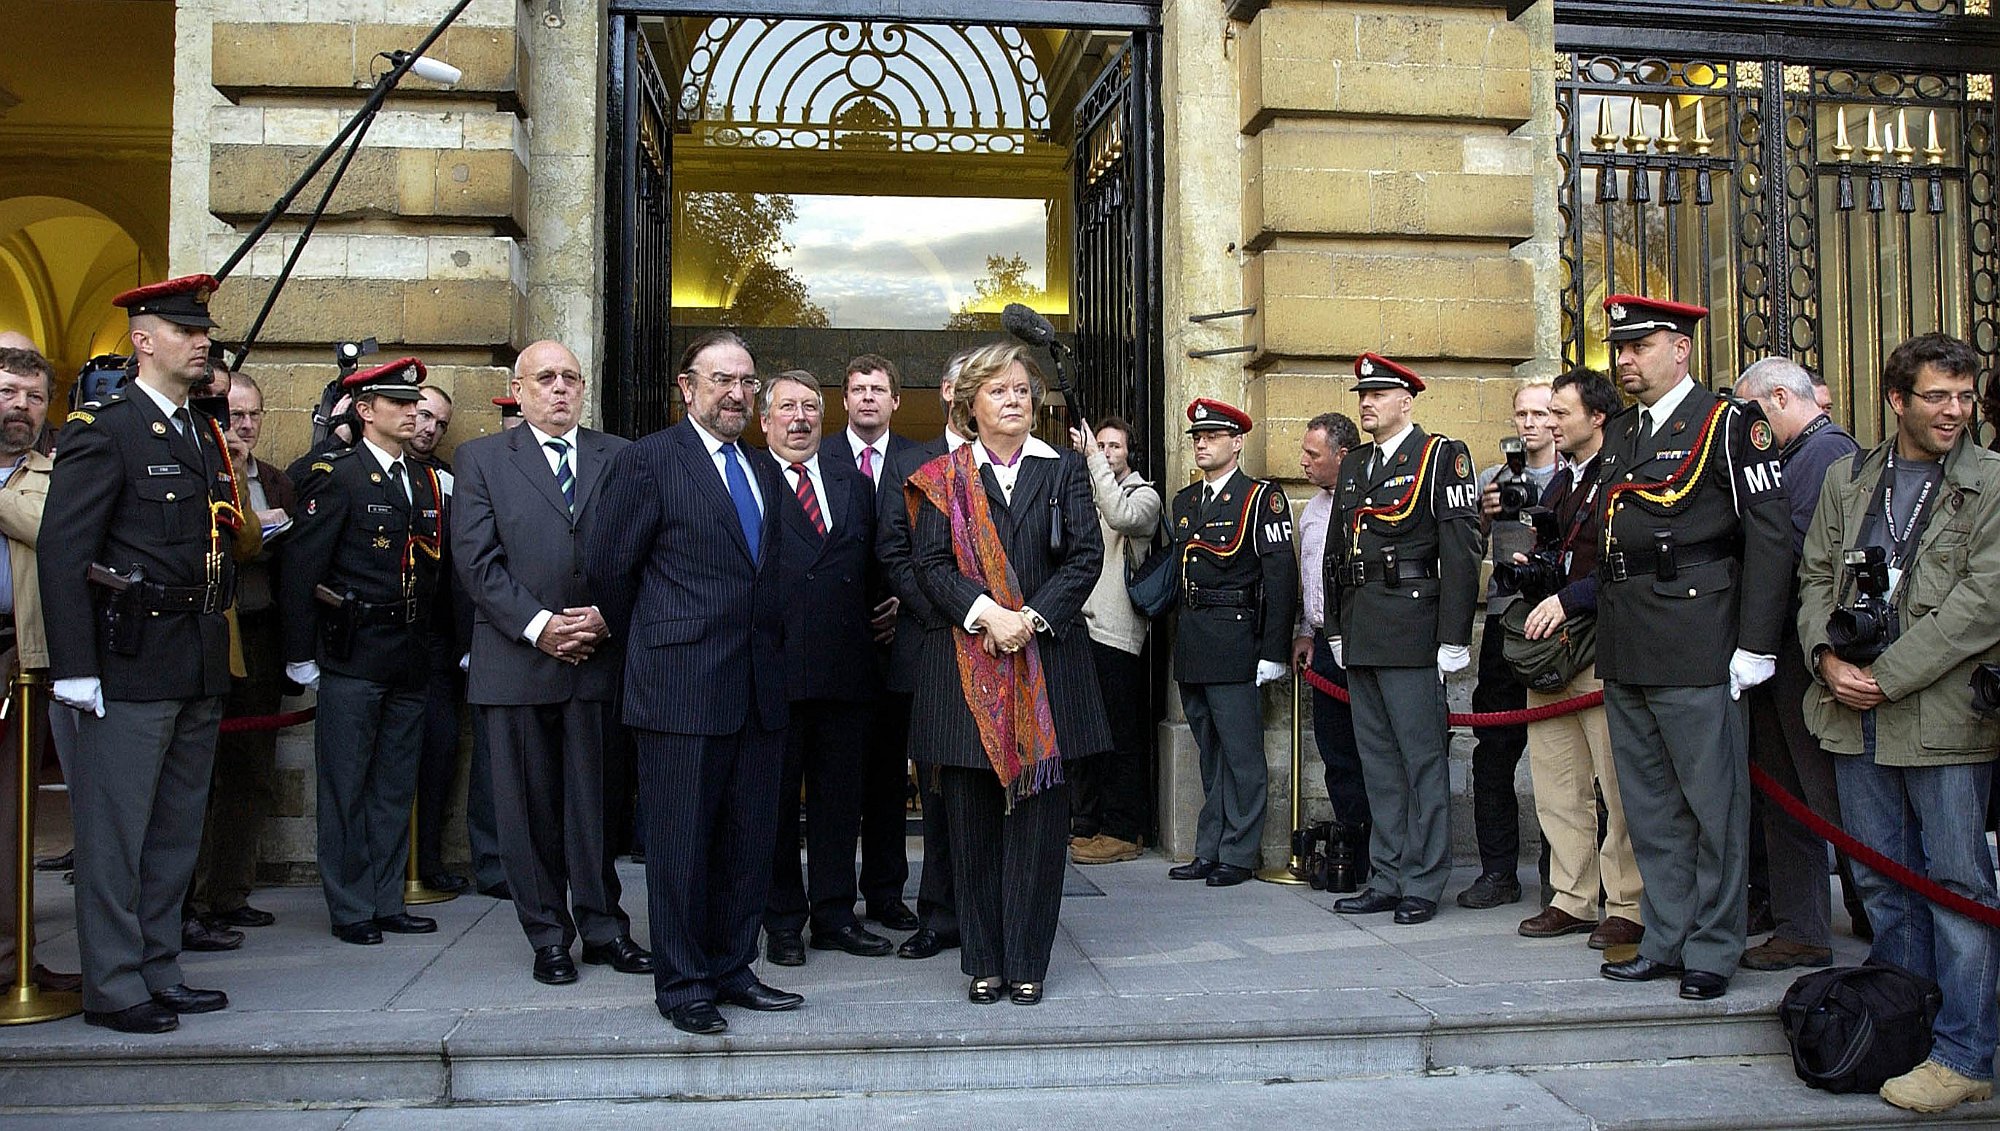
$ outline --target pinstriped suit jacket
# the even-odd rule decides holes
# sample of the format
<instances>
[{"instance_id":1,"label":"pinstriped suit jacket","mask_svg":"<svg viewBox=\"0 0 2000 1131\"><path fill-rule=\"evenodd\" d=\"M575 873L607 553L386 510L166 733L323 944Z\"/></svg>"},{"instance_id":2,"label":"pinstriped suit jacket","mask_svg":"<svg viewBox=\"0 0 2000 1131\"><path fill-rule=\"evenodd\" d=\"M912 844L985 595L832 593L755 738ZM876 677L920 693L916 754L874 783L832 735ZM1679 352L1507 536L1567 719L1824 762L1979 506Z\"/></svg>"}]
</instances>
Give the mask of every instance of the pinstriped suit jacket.
<instances>
[{"instance_id":1,"label":"pinstriped suit jacket","mask_svg":"<svg viewBox=\"0 0 2000 1131\"><path fill-rule=\"evenodd\" d=\"M627 645L622 720L635 728L684 735L729 735L753 725L776 731L787 725L782 574L779 547L785 487L773 462L738 445L745 467L764 501L760 545L753 558L724 483L693 424L685 420L623 448L613 461L586 538L586 572L592 594L613 632Z\"/></svg>"}]
</instances>

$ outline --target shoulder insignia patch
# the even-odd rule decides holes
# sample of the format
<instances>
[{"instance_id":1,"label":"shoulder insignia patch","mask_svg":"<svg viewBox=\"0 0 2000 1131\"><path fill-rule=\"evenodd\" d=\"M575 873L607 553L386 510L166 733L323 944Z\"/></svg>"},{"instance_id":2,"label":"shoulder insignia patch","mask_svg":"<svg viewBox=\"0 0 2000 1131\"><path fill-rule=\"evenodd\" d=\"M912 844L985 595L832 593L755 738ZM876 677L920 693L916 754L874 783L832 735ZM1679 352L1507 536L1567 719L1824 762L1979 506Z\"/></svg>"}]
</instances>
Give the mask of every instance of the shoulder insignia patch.
<instances>
[{"instance_id":1,"label":"shoulder insignia patch","mask_svg":"<svg viewBox=\"0 0 2000 1131\"><path fill-rule=\"evenodd\" d=\"M1773 431L1767 421L1759 420L1752 423L1749 434L1750 441L1753 447L1761 451L1770 449L1774 441Z\"/></svg>"},{"instance_id":2,"label":"shoulder insignia patch","mask_svg":"<svg viewBox=\"0 0 2000 1131\"><path fill-rule=\"evenodd\" d=\"M1454 461L1454 474L1460 478L1470 478L1471 472L1469 454L1461 449L1456 455Z\"/></svg>"},{"instance_id":3,"label":"shoulder insignia patch","mask_svg":"<svg viewBox=\"0 0 2000 1131\"><path fill-rule=\"evenodd\" d=\"M93 413L82 410L77 410L70 413L68 419L69 422L80 422L87 425L94 423L95 417Z\"/></svg>"},{"instance_id":4,"label":"shoulder insignia patch","mask_svg":"<svg viewBox=\"0 0 2000 1131\"><path fill-rule=\"evenodd\" d=\"M330 473L334 471L333 465L329 462L322 460L313 462L310 466L310 470Z\"/></svg>"},{"instance_id":5,"label":"shoulder insignia patch","mask_svg":"<svg viewBox=\"0 0 2000 1131\"><path fill-rule=\"evenodd\" d=\"M1281 515L1285 513L1285 502L1283 496L1278 492L1274 490L1269 493L1269 508L1274 515Z\"/></svg>"}]
</instances>

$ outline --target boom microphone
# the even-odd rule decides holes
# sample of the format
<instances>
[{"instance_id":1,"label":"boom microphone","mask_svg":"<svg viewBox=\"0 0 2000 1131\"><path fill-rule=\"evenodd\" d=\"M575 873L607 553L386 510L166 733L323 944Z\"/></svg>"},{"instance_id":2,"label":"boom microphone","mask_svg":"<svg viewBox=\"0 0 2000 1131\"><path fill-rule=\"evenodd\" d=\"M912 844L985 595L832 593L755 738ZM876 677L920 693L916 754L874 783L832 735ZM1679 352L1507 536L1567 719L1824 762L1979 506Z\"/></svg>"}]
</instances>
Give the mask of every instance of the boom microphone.
<instances>
[{"instance_id":1,"label":"boom microphone","mask_svg":"<svg viewBox=\"0 0 2000 1131\"><path fill-rule=\"evenodd\" d=\"M1024 343L1041 348L1052 348L1056 346L1056 332L1052 324L1044 317L1024 304L1011 302L1003 310L1001 319L1003 329Z\"/></svg>"}]
</instances>

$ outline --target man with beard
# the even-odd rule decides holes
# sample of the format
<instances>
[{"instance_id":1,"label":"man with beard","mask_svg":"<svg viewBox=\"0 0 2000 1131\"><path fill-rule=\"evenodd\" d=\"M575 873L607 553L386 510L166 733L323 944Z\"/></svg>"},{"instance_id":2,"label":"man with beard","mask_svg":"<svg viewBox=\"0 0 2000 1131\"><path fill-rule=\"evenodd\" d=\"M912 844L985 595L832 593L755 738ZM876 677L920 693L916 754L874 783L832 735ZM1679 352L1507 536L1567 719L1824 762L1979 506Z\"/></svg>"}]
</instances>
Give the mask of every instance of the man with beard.
<instances>
[{"instance_id":1,"label":"man with beard","mask_svg":"<svg viewBox=\"0 0 2000 1131\"><path fill-rule=\"evenodd\" d=\"M633 731L638 759L657 1007L679 1030L718 1035L728 1027L716 1003L766 1011L798 1008L804 998L766 985L753 970L759 921L768 896L787 712L779 505L787 488L771 460L753 457L739 442L760 384L748 346L731 331L705 332L688 345L677 370L687 418L634 443L615 456L603 496L605 520L587 533L587 581L612 637L628 642L622 719Z\"/></svg>"}]
</instances>

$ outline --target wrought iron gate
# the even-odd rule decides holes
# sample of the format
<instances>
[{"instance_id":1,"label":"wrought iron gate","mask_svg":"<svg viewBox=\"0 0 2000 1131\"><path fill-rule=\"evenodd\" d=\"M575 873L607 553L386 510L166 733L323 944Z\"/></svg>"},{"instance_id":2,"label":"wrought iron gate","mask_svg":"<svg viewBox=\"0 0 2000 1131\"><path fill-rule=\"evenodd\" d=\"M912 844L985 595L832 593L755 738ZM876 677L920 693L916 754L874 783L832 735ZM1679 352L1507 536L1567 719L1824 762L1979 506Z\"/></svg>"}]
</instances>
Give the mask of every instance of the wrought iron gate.
<instances>
[{"instance_id":1,"label":"wrought iron gate","mask_svg":"<svg viewBox=\"0 0 2000 1131\"><path fill-rule=\"evenodd\" d=\"M1161 386L1163 380L1159 327L1160 294L1157 282L1160 182L1157 105L1158 55L1156 35L1141 32L1114 53L1076 108L1073 158L1075 221L1072 312L1080 360L1077 388L1087 410L1098 417L1121 414L1137 429L1141 456L1157 474L1162 425Z\"/></svg>"},{"instance_id":2,"label":"wrought iron gate","mask_svg":"<svg viewBox=\"0 0 2000 1131\"><path fill-rule=\"evenodd\" d=\"M1704 37L1662 26L1656 53L1629 50L1650 38L1627 27L1615 38L1558 26L1571 48L1557 59L1565 362L1605 365L1600 302L1607 293L1639 291L1701 303L1714 311L1697 343L1696 371L1721 386L1760 356L1785 355L1828 378L1838 414L1865 443L1880 437L1886 422L1878 384L1881 361L1899 341L1937 329L1971 340L1991 371L2000 367L2000 215L1993 68L2000 55L1962 35L1963 25L1982 23L1946 0L1869 0L1880 15L1787 13L1790 28L1825 19L1827 35L1813 39L1763 31L1751 41L1728 34L1730 9L1750 9L1767 19L1771 5L1705 3L1717 25ZM1916 63L1908 46L1884 46L1892 22L1898 39L1933 39ZM1671 16L1695 3L1649 6ZM1641 5L1622 5L1624 18L1644 18Z\"/></svg>"},{"instance_id":3,"label":"wrought iron gate","mask_svg":"<svg viewBox=\"0 0 2000 1131\"><path fill-rule=\"evenodd\" d=\"M673 103L640 27L638 15L610 15L607 117L615 129L606 167L606 356L601 377L603 426L613 433L637 438L669 424L674 361L669 352L672 202L670 177Z\"/></svg>"}]
</instances>

